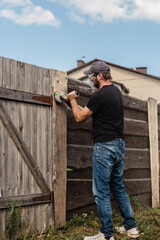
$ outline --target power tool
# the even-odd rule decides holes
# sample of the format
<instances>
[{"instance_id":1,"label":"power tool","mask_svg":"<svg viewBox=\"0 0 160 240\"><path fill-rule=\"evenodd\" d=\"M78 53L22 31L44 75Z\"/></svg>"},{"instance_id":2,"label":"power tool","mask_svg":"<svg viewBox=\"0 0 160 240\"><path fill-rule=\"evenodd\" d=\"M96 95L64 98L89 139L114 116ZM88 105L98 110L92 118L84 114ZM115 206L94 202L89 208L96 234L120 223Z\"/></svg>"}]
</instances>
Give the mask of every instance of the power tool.
<instances>
[{"instance_id":1,"label":"power tool","mask_svg":"<svg viewBox=\"0 0 160 240\"><path fill-rule=\"evenodd\" d=\"M60 92L56 91L54 94L55 100L56 102L60 103L65 102L71 109L70 99L69 101L68 94L64 92ZM79 94L76 90L76 94L79 95Z\"/></svg>"}]
</instances>

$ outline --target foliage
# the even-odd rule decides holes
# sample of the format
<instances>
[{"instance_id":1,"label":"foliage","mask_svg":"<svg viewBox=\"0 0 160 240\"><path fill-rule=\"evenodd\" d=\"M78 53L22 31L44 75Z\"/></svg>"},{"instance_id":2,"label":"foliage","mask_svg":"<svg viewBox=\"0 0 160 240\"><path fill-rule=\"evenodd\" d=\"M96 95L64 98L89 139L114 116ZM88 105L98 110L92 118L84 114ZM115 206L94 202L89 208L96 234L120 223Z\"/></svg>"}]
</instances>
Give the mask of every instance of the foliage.
<instances>
[{"instance_id":1,"label":"foliage","mask_svg":"<svg viewBox=\"0 0 160 240\"><path fill-rule=\"evenodd\" d=\"M15 198L9 205L9 213L6 219L6 227L7 235L9 238L10 239L16 234L20 227L21 221L21 208L17 205L16 200Z\"/></svg>"},{"instance_id":2,"label":"foliage","mask_svg":"<svg viewBox=\"0 0 160 240\"><path fill-rule=\"evenodd\" d=\"M37 239L44 240L83 240L85 236L89 236L97 234L99 230L100 226L100 222L97 216L92 212L89 215L85 213L80 216L74 214L71 220L67 221L64 226L60 228L55 230L50 226L44 234L38 235L36 232L31 235L33 236L25 239L29 240L39 240ZM138 198L132 198L131 201L133 209L133 213L139 230L141 234L140 240L160 240L160 225L159 228L157 224L160 224L160 207L153 209L146 207L139 203ZM114 227L123 225L123 219L119 213L113 211L113 223ZM116 233L114 228L115 236L115 240L130 240L130 238L123 234ZM156 220L153 219L153 214Z\"/></svg>"}]
</instances>

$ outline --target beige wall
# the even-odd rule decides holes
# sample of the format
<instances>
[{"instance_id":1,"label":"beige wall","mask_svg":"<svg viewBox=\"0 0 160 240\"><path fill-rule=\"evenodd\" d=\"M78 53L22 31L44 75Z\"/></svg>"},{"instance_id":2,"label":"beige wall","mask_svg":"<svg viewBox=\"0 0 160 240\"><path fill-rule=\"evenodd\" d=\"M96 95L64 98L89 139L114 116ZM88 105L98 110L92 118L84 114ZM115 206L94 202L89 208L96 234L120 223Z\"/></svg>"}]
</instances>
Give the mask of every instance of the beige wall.
<instances>
[{"instance_id":1,"label":"beige wall","mask_svg":"<svg viewBox=\"0 0 160 240\"><path fill-rule=\"evenodd\" d=\"M112 76L114 81L116 81L124 84L126 88L129 88L130 92L130 94L128 95L141 99L146 100L150 97L157 99L158 103L160 103L160 80L156 79L137 73L127 70L114 66L110 66ZM89 68L91 66L87 66L87 67L82 68L79 70L68 75L74 78L80 78L85 75L83 75L83 71Z\"/></svg>"},{"instance_id":2,"label":"beige wall","mask_svg":"<svg viewBox=\"0 0 160 240\"><path fill-rule=\"evenodd\" d=\"M157 99L157 100L160 104L160 80L156 79L137 73L136 73L129 71L116 67L111 66L111 70L112 76L114 80L122 83L130 90L130 94L128 95L141 99L146 100L150 97Z\"/></svg>"}]
</instances>

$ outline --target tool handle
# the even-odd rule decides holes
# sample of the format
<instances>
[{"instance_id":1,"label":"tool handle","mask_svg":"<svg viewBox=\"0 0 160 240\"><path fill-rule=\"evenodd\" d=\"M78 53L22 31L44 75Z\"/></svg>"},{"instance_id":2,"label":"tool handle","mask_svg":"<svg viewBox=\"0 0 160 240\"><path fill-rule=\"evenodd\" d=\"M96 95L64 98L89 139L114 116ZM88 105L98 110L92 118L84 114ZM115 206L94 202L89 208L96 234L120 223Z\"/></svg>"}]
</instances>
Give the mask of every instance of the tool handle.
<instances>
[{"instance_id":1,"label":"tool handle","mask_svg":"<svg viewBox=\"0 0 160 240\"><path fill-rule=\"evenodd\" d=\"M72 108L71 105L69 98L64 101L68 106L70 108ZM76 95L79 96L79 92L76 91Z\"/></svg>"},{"instance_id":2,"label":"tool handle","mask_svg":"<svg viewBox=\"0 0 160 240\"><path fill-rule=\"evenodd\" d=\"M71 101L69 99L69 98L63 101L66 102L66 103ZM79 96L79 92L76 91L76 95Z\"/></svg>"}]
</instances>

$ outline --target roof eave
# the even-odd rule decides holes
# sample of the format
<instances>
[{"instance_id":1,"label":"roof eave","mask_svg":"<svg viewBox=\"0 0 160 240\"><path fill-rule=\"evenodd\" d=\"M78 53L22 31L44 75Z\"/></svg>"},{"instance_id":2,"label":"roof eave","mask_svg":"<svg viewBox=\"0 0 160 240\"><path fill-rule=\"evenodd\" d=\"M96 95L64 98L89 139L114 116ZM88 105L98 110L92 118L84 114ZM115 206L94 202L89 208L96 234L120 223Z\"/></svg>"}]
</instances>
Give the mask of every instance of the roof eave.
<instances>
[{"instance_id":1,"label":"roof eave","mask_svg":"<svg viewBox=\"0 0 160 240\"><path fill-rule=\"evenodd\" d=\"M91 64L96 61L102 61L108 64L109 65L116 67L132 72L143 75L144 76L145 76L157 79L158 80L160 80L160 77L155 76L153 75L142 73L133 69L132 69L125 67L115 64L102 60L96 58L86 63L79 67L74 68L68 71L67 70L67 74L69 74L76 71L81 69Z\"/></svg>"}]
</instances>

